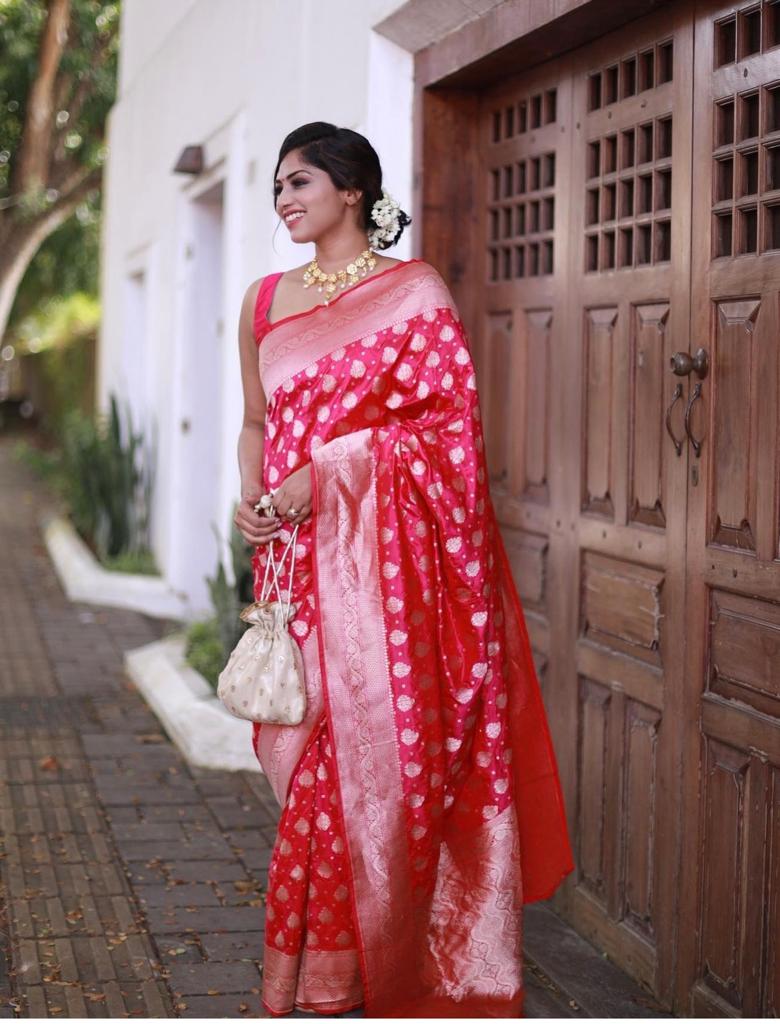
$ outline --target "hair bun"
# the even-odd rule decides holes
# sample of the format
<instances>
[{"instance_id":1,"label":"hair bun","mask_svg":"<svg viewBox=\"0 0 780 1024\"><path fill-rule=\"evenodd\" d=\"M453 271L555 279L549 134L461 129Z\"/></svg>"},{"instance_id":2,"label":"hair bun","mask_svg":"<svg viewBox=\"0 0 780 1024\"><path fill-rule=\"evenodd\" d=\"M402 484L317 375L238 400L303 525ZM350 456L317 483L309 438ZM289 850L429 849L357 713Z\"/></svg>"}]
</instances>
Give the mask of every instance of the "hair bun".
<instances>
[{"instance_id":1,"label":"hair bun","mask_svg":"<svg viewBox=\"0 0 780 1024\"><path fill-rule=\"evenodd\" d=\"M396 243L402 234L404 227L411 223L411 218L401 209L400 205L386 189L382 188L380 197L370 207L370 220L375 226L369 230L369 242L372 248L379 249L385 249Z\"/></svg>"}]
</instances>

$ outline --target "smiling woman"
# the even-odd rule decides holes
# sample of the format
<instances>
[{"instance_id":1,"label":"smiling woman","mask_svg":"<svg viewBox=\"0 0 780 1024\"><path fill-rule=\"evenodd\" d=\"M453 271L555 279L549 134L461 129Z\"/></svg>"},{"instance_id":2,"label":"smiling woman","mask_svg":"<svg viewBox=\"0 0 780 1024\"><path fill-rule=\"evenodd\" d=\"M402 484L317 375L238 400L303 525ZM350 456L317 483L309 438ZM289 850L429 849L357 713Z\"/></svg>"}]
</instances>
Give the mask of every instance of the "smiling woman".
<instances>
[{"instance_id":1,"label":"smiling woman","mask_svg":"<svg viewBox=\"0 0 780 1024\"><path fill-rule=\"evenodd\" d=\"M437 271L421 259L391 260L374 252L399 235L408 219L382 191L378 157L366 139L348 130L318 123L292 133L282 147L274 191L278 210L296 240L316 242L316 258L308 265L249 286L242 313L241 347L246 419L239 450L246 496L235 521L257 549L252 563L259 594L272 534L287 542L291 524L300 523L290 597L296 609L290 630L302 649L307 699L306 717L299 726L254 725L255 752L283 810L269 870L262 1003L273 1016L304 1008L331 1015L364 1004L366 1016L518 1016L522 1009L522 904L550 896L573 866L557 770L522 611L490 497L480 407L469 341L450 293ZM312 304L305 279L321 266L337 289L329 303ZM272 488L277 517L274 524L261 523L250 505Z\"/></svg>"}]
</instances>

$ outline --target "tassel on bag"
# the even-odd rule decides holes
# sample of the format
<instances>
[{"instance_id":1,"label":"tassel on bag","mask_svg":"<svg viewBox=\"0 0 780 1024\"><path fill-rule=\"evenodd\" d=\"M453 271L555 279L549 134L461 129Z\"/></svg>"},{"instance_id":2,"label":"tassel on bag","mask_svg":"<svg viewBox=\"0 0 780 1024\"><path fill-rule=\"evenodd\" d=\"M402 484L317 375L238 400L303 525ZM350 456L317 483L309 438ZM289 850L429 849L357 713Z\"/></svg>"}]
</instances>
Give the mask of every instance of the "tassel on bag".
<instances>
[{"instance_id":1,"label":"tassel on bag","mask_svg":"<svg viewBox=\"0 0 780 1024\"><path fill-rule=\"evenodd\" d=\"M251 624L239 640L219 676L217 694L224 705L234 716L258 723L296 725L303 720L306 708L306 696L302 655L297 641L289 633L288 622L298 609L291 601L295 558L295 546L299 525L297 523L277 565L274 558L273 539L268 543L268 556L260 599L240 611L240 619ZM287 603L283 603L279 580L287 553L292 549ZM266 591L270 568L273 572L272 583ZM274 586L278 600L268 600Z\"/></svg>"}]
</instances>

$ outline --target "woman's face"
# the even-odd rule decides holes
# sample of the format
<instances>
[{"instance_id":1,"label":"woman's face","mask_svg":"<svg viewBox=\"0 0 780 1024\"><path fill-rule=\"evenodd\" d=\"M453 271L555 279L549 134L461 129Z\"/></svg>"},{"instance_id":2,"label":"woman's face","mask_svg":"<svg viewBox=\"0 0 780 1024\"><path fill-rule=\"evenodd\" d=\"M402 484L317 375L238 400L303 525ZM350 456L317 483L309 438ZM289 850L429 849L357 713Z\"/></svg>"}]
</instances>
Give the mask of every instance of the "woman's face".
<instances>
[{"instance_id":1,"label":"woman's face","mask_svg":"<svg viewBox=\"0 0 780 1024\"><path fill-rule=\"evenodd\" d=\"M338 191L325 171L304 162L301 158L297 149L287 154L281 162L274 185L277 213L286 225L294 242L303 243L319 239L325 234L352 224L357 216L359 192L355 190ZM290 219L290 215L296 211L303 214Z\"/></svg>"}]
</instances>

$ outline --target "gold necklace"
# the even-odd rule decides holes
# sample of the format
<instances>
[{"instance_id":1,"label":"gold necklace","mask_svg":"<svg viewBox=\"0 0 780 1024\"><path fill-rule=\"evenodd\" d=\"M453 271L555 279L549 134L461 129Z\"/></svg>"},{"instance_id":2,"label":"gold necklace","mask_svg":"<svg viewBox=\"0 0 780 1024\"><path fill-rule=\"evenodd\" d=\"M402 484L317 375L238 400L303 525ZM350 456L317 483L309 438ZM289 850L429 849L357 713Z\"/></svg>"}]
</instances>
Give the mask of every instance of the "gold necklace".
<instances>
[{"instance_id":1,"label":"gold necklace","mask_svg":"<svg viewBox=\"0 0 780 1024\"><path fill-rule=\"evenodd\" d=\"M304 288L308 288L312 284L318 283L318 291L322 292L324 287L326 297L324 304L328 304L339 284L342 289L349 285L353 284L366 275L369 269L373 269L376 265L377 261L370 248L367 248L354 260L348 264L346 268L329 274L323 272L320 268L316 256L310 263L303 274Z\"/></svg>"}]
</instances>

